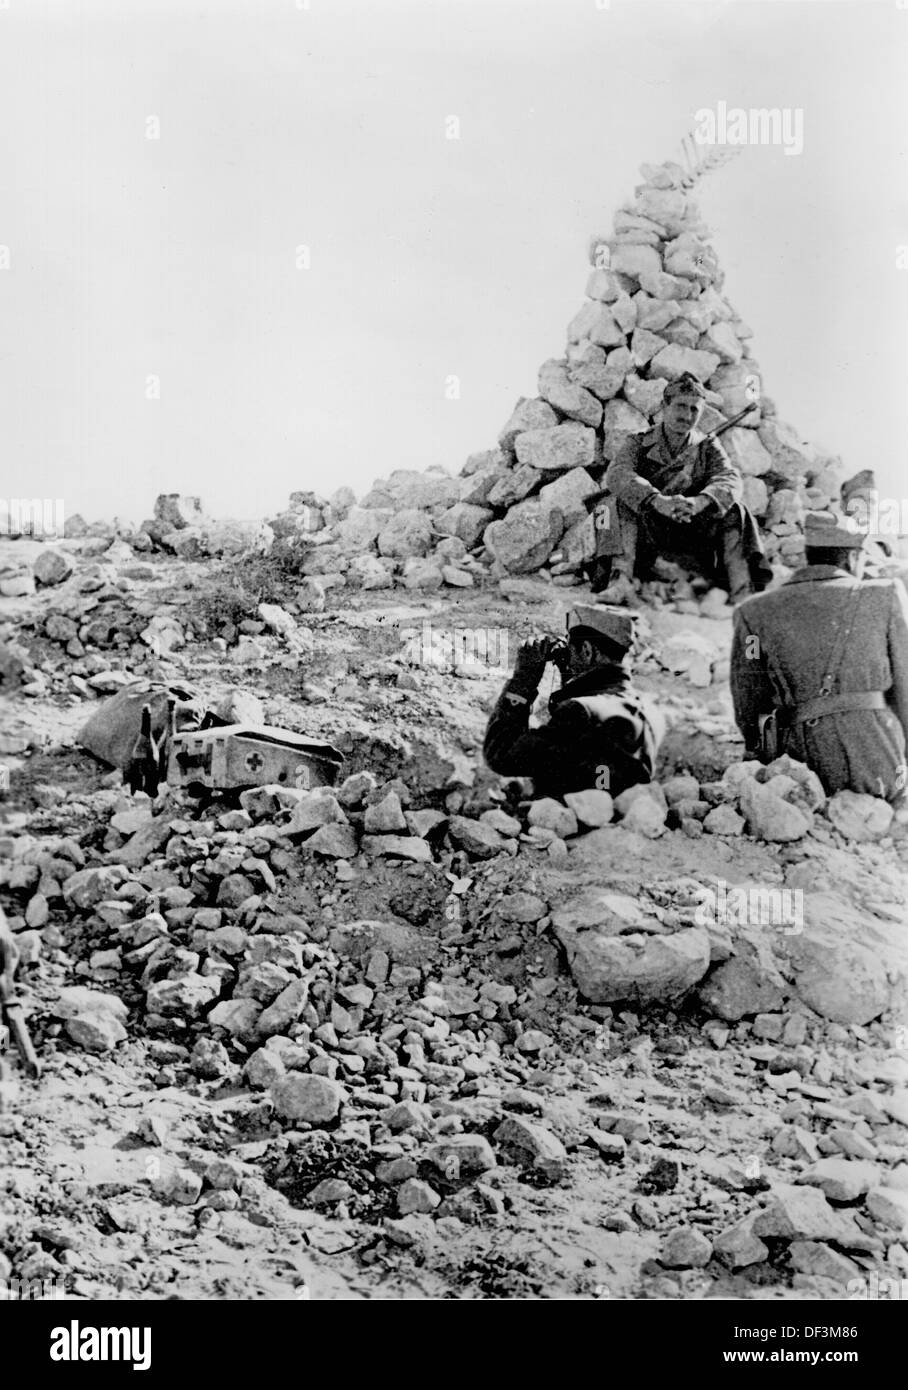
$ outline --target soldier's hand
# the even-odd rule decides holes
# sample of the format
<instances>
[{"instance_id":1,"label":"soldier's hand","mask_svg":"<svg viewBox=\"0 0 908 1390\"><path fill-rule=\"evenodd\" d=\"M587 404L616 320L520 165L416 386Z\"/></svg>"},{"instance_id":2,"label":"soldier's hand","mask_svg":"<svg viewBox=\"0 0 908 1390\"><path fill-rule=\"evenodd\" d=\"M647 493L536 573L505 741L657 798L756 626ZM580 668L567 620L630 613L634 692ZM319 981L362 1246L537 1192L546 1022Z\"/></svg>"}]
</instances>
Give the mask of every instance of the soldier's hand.
<instances>
[{"instance_id":1,"label":"soldier's hand","mask_svg":"<svg viewBox=\"0 0 908 1390\"><path fill-rule=\"evenodd\" d=\"M685 511L679 519L688 521L704 512L711 504L711 498L707 495L702 494L692 497L684 497L677 499L685 504Z\"/></svg>"},{"instance_id":2,"label":"soldier's hand","mask_svg":"<svg viewBox=\"0 0 908 1390\"><path fill-rule=\"evenodd\" d=\"M549 636L524 641L518 649L514 668L513 677L527 684L537 685L541 679L552 647L552 640Z\"/></svg>"},{"instance_id":3,"label":"soldier's hand","mask_svg":"<svg viewBox=\"0 0 908 1390\"><path fill-rule=\"evenodd\" d=\"M679 520L686 519L687 507L685 498L658 495L652 503L652 509L660 515L672 520Z\"/></svg>"}]
</instances>

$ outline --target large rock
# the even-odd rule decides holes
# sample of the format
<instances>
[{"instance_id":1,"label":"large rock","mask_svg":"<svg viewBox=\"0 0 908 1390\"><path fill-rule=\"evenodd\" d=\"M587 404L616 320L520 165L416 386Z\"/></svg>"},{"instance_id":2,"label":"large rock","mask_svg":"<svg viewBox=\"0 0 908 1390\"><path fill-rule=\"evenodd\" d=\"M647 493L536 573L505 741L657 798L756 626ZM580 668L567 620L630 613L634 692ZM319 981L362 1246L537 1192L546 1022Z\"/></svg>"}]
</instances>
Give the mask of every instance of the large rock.
<instances>
[{"instance_id":1,"label":"large rock","mask_svg":"<svg viewBox=\"0 0 908 1390\"><path fill-rule=\"evenodd\" d=\"M554 1181L559 1179L566 1171L568 1160L567 1151L559 1138L545 1126L525 1119L521 1116L507 1116L493 1133L493 1138L507 1154L520 1163L536 1169Z\"/></svg>"},{"instance_id":2,"label":"large rock","mask_svg":"<svg viewBox=\"0 0 908 1390\"><path fill-rule=\"evenodd\" d=\"M611 361L599 362L593 361L580 363L571 368L570 375L572 380L594 394L600 401L607 401L615 397L622 388L629 370L622 359L613 363Z\"/></svg>"},{"instance_id":3,"label":"large rock","mask_svg":"<svg viewBox=\"0 0 908 1390\"><path fill-rule=\"evenodd\" d=\"M344 1088L338 1083L318 1075L295 1072L277 1081L272 1088L271 1093L276 1113L283 1118L291 1120L301 1120L319 1126L329 1123L336 1118L346 1095Z\"/></svg>"},{"instance_id":4,"label":"large rock","mask_svg":"<svg viewBox=\"0 0 908 1390\"><path fill-rule=\"evenodd\" d=\"M647 432L650 428L650 422L641 412L624 400L611 400L606 403L603 414L603 456L609 460L613 459L627 439L633 435Z\"/></svg>"},{"instance_id":5,"label":"large rock","mask_svg":"<svg viewBox=\"0 0 908 1390\"><path fill-rule=\"evenodd\" d=\"M33 565L34 577L39 584L46 586L52 586L57 585L65 581L73 571L74 563L70 555L65 552L51 548L44 548L36 558Z\"/></svg>"},{"instance_id":6,"label":"large rock","mask_svg":"<svg viewBox=\"0 0 908 1390\"><path fill-rule=\"evenodd\" d=\"M285 832L290 836L305 834L322 826L334 824L347 824L347 818L334 793L327 788L317 788L305 793L293 808L291 820Z\"/></svg>"},{"instance_id":7,"label":"large rock","mask_svg":"<svg viewBox=\"0 0 908 1390\"><path fill-rule=\"evenodd\" d=\"M656 354L650 363L649 371L651 375L674 380L686 372L690 372L702 381L707 381L719 364L719 359L716 354L674 344L670 344Z\"/></svg>"},{"instance_id":8,"label":"large rock","mask_svg":"<svg viewBox=\"0 0 908 1390\"><path fill-rule=\"evenodd\" d=\"M663 299L672 301L688 299L698 291L689 279L684 279L683 275L670 275L665 269L657 272L648 272L640 277L640 288L656 299Z\"/></svg>"},{"instance_id":9,"label":"large rock","mask_svg":"<svg viewBox=\"0 0 908 1390\"><path fill-rule=\"evenodd\" d=\"M795 1240L834 1240L848 1244L858 1233L856 1227L844 1216L831 1207L822 1192L815 1188L785 1183L773 1184L769 1200L763 1210L753 1218L752 1229L756 1237Z\"/></svg>"},{"instance_id":10,"label":"large rock","mask_svg":"<svg viewBox=\"0 0 908 1390\"><path fill-rule=\"evenodd\" d=\"M866 1201L867 1210L874 1219L884 1227L893 1229L903 1236L908 1233L908 1192L892 1188L876 1187L868 1195Z\"/></svg>"},{"instance_id":11,"label":"large rock","mask_svg":"<svg viewBox=\"0 0 908 1390\"><path fill-rule=\"evenodd\" d=\"M222 1001L214 1007L207 1016L206 1026L222 1029L233 1037L252 1037L263 1007L253 998L240 998Z\"/></svg>"},{"instance_id":12,"label":"large rock","mask_svg":"<svg viewBox=\"0 0 908 1390\"><path fill-rule=\"evenodd\" d=\"M406 509L394 514L378 535L378 550L381 555L396 558L424 557L432 546L433 534L432 522L426 512L413 509Z\"/></svg>"},{"instance_id":13,"label":"large rock","mask_svg":"<svg viewBox=\"0 0 908 1390\"><path fill-rule=\"evenodd\" d=\"M588 341L596 345L606 347L618 346L624 343L625 335L609 306L597 300L588 300L569 323L567 336L570 343Z\"/></svg>"},{"instance_id":14,"label":"large rock","mask_svg":"<svg viewBox=\"0 0 908 1390\"><path fill-rule=\"evenodd\" d=\"M520 397L510 418L499 436L498 443L503 454L513 457L515 439L522 433L552 428L558 424L558 416L552 407L546 402L539 399Z\"/></svg>"},{"instance_id":15,"label":"large rock","mask_svg":"<svg viewBox=\"0 0 908 1390\"><path fill-rule=\"evenodd\" d=\"M305 842L306 853L313 853L336 859L350 859L356 856L358 848L356 833L351 825L329 824L320 826Z\"/></svg>"},{"instance_id":16,"label":"large rock","mask_svg":"<svg viewBox=\"0 0 908 1390\"><path fill-rule=\"evenodd\" d=\"M491 825L465 817L455 815L451 817L448 827L448 834L455 845L472 855L480 859L490 858L502 851L505 843L504 837Z\"/></svg>"},{"instance_id":17,"label":"large rock","mask_svg":"<svg viewBox=\"0 0 908 1390\"><path fill-rule=\"evenodd\" d=\"M585 290L587 297L607 303L615 301L621 293L621 285L616 276L610 271L606 269L594 269L589 276Z\"/></svg>"},{"instance_id":18,"label":"large rock","mask_svg":"<svg viewBox=\"0 0 908 1390\"><path fill-rule=\"evenodd\" d=\"M772 1012L780 1008L786 995L786 986L766 941L743 933L734 942L734 955L717 965L708 978L700 987L699 995L704 1006L717 1016L728 1021L735 1021L761 1013Z\"/></svg>"},{"instance_id":19,"label":"large rock","mask_svg":"<svg viewBox=\"0 0 908 1390\"><path fill-rule=\"evenodd\" d=\"M633 407L649 418L654 417L661 407L665 388L668 383L662 378L648 379L644 380L635 374L630 374L624 384L624 396Z\"/></svg>"},{"instance_id":20,"label":"large rock","mask_svg":"<svg viewBox=\"0 0 908 1390\"><path fill-rule=\"evenodd\" d=\"M660 299L649 295L641 289L633 298L637 309L637 326L659 332L665 328L679 315L680 305L673 301Z\"/></svg>"},{"instance_id":21,"label":"large rock","mask_svg":"<svg viewBox=\"0 0 908 1390\"><path fill-rule=\"evenodd\" d=\"M676 1269L702 1268L708 1264L712 1256L713 1248L710 1242L703 1233L692 1227L686 1226L676 1228L668 1233L659 1256L660 1263L667 1268Z\"/></svg>"},{"instance_id":22,"label":"large rock","mask_svg":"<svg viewBox=\"0 0 908 1390\"><path fill-rule=\"evenodd\" d=\"M753 1223L756 1215L751 1213L720 1232L713 1245L714 1252L720 1261L733 1269L744 1268L754 1264L762 1263L769 1255L769 1247L753 1233Z\"/></svg>"},{"instance_id":23,"label":"large rock","mask_svg":"<svg viewBox=\"0 0 908 1390\"><path fill-rule=\"evenodd\" d=\"M569 471L542 487L539 494L540 501L544 506L558 510L562 515L565 526L570 526L589 516L584 501L599 489L585 469L577 468Z\"/></svg>"},{"instance_id":24,"label":"large rock","mask_svg":"<svg viewBox=\"0 0 908 1390\"><path fill-rule=\"evenodd\" d=\"M889 832L894 813L892 806L882 799L865 794L846 790L836 793L827 803L826 814L838 831L849 840L864 842L880 839Z\"/></svg>"},{"instance_id":25,"label":"large rock","mask_svg":"<svg viewBox=\"0 0 908 1390\"><path fill-rule=\"evenodd\" d=\"M375 544L381 531L391 520L394 514L391 508L370 508L352 507L337 528L338 539L343 546L355 552L367 549Z\"/></svg>"},{"instance_id":26,"label":"large rock","mask_svg":"<svg viewBox=\"0 0 908 1390\"><path fill-rule=\"evenodd\" d=\"M702 340L703 348L717 354L723 363L735 363L741 360L743 349L740 341L731 324L727 322L716 322L709 327Z\"/></svg>"},{"instance_id":27,"label":"large rock","mask_svg":"<svg viewBox=\"0 0 908 1390\"><path fill-rule=\"evenodd\" d=\"M765 767L754 770L757 780L769 784L774 793L810 814L822 807L827 797L817 774L801 762L783 754ZM725 776L731 776L731 771L727 768Z\"/></svg>"},{"instance_id":28,"label":"large rock","mask_svg":"<svg viewBox=\"0 0 908 1390\"><path fill-rule=\"evenodd\" d=\"M668 345L665 339L648 329L644 328L638 328L634 331L631 341L631 349L635 362L639 366L645 365L661 350Z\"/></svg>"},{"instance_id":29,"label":"large rock","mask_svg":"<svg viewBox=\"0 0 908 1390\"><path fill-rule=\"evenodd\" d=\"M399 796L393 791L387 793L382 799L367 806L364 818L363 830L368 834L406 833L408 828Z\"/></svg>"},{"instance_id":30,"label":"large rock","mask_svg":"<svg viewBox=\"0 0 908 1390\"><path fill-rule=\"evenodd\" d=\"M685 232L666 245L663 250L664 267L667 272L680 277L694 280L704 286L716 279L719 271L718 259L713 248L690 232Z\"/></svg>"},{"instance_id":31,"label":"large rock","mask_svg":"<svg viewBox=\"0 0 908 1390\"><path fill-rule=\"evenodd\" d=\"M596 534L594 518L591 514L580 519L570 526L561 539L558 550L563 563L569 567L576 568L594 557L596 545Z\"/></svg>"},{"instance_id":32,"label":"large rock","mask_svg":"<svg viewBox=\"0 0 908 1390\"><path fill-rule=\"evenodd\" d=\"M161 533L173 530L178 530L188 527L200 527L205 524L206 519L200 498L175 494L167 494L157 496L154 507L154 520L156 529Z\"/></svg>"},{"instance_id":33,"label":"large rock","mask_svg":"<svg viewBox=\"0 0 908 1390\"><path fill-rule=\"evenodd\" d=\"M797 1175L795 1182L819 1188L830 1201L851 1202L862 1196L879 1182L879 1167L871 1162L829 1156L814 1163Z\"/></svg>"},{"instance_id":34,"label":"large rock","mask_svg":"<svg viewBox=\"0 0 908 1390\"><path fill-rule=\"evenodd\" d=\"M63 882L63 895L68 904L84 910L92 907L103 900L113 898L117 890L130 876L126 868L118 865L87 868L76 871Z\"/></svg>"},{"instance_id":35,"label":"large rock","mask_svg":"<svg viewBox=\"0 0 908 1390\"><path fill-rule=\"evenodd\" d=\"M259 1015L255 1025L257 1034L261 1037L268 1037L277 1034L286 1034L290 1027L297 1022L307 1003L309 986L308 979L294 979L284 988Z\"/></svg>"},{"instance_id":36,"label":"large rock","mask_svg":"<svg viewBox=\"0 0 908 1390\"><path fill-rule=\"evenodd\" d=\"M708 383L709 389L721 397L721 408L726 417L738 414L753 403L753 399L760 387L760 376L755 364L749 359L742 359L740 363L720 365L713 374ZM760 420L760 412L756 409L746 417L748 427L755 429ZM722 438L724 443L732 431L728 431Z\"/></svg>"},{"instance_id":37,"label":"large rock","mask_svg":"<svg viewBox=\"0 0 908 1390\"><path fill-rule=\"evenodd\" d=\"M780 934L775 947L790 959L797 994L807 1006L827 1019L845 1025L865 1025L904 1000L908 963L908 950L897 925L885 923L851 903L842 901L832 893L803 893L803 932Z\"/></svg>"},{"instance_id":38,"label":"large rock","mask_svg":"<svg viewBox=\"0 0 908 1390\"><path fill-rule=\"evenodd\" d=\"M363 508L385 508L389 506L396 510L415 510L448 507L459 500L460 490L460 481L437 469L429 469L424 472L402 469L393 472L388 479L377 481L370 492L362 501Z\"/></svg>"},{"instance_id":39,"label":"large rock","mask_svg":"<svg viewBox=\"0 0 908 1390\"><path fill-rule=\"evenodd\" d=\"M607 791L590 789L566 794L563 799L568 808L573 811L579 823L589 828L598 828L612 821L614 814L614 805L612 797Z\"/></svg>"},{"instance_id":40,"label":"large rock","mask_svg":"<svg viewBox=\"0 0 908 1390\"><path fill-rule=\"evenodd\" d=\"M351 559L348 572L350 582L359 584L363 590L387 589L393 587L393 561L370 554L359 554Z\"/></svg>"},{"instance_id":41,"label":"large rock","mask_svg":"<svg viewBox=\"0 0 908 1390\"><path fill-rule=\"evenodd\" d=\"M700 981L709 966L710 948L708 933L702 928L686 928L667 935L655 935L645 929L654 923L642 913L633 899L599 889L589 889L552 914L553 930L566 951L570 969L581 993L591 1002L603 1004L626 1000L643 1001L674 998Z\"/></svg>"},{"instance_id":42,"label":"large rock","mask_svg":"<svg viewBox=\"0 0 908 1390\"><path fill-rule=\"evenodd\" d=\"M531 499L510 509L504 519L493 522L487 527L483 537L487 552L509 573L525 573L538 569L552 552L564 528L561 512Z\"/></svg>"},{"instance_id":43,"label":"large rock","mask_svg":"<svg viewBox=\"0 0 908 1390\"><path fill-rule=\"evenodd\" d=\"M415 590L432 591L440 588L444 581L444 576L442 567L434 558L413 556L405 561L402 573L404 587Z\"/></svg>"},{"instance_id":44,"label":"large rock","mask_svg":"<svg viewBox=\"0 0 908 1390\"><path fill-rule=\"evenodd\" d=\"M113 1050L118 1044L127 1038L127 1031L120 1020L106 1011L88 1011L74 1015L66 1020L66 1032L73 1043L84 1050L98 1054Z\"/></svg>"},{"instance_id":45,"label":"large rock","mask_svg":"<svg viewBox=\"0 0 908 1390\"><path fill-rule=\"evenodd\" d=\"M550 428L529 430L517 436L515 446L518 461L539 470L560 471L593 464L595 456L595 430L575 421L570 421Z\"/></svg>"},{"instance_id":46,"label":"large rock","mask_svg":"<svg viewBox=\"0 0 908 1390\"><path fill-rule=\"evenodd\" d=\"M595 396L571 380L566 363L556 360L548 360L540 369L538 383L539 394L562 414L585 425L597 428L602 418L602 404Z\"/></svg>"},{"instance_id":47,"label":"large rock","mask_svg":"<svg viewBox=\"0 0 908 1390\"><path fill-rule=\"evenodd\" d=\"M610 268L613 273L619 273L637 280L644 274L658 274L662 269L662 261L659 252L652 247L632 244L622 244L615 247L610 256Z\"/></svg>"},{"instance_id":48,"label":"large rock","mask_svg":"<svg viewBox=\"0 0 908 1390\"><path fill-rule=\"evenodd\" d=\"M577 817L571 809L556 799L548 797L535 800L530 804L527 816L528 824L552 831L556 835L563 838L576 834L578 829Z\"/></svg>"},{"instance_id":49,"label":"large rock","mask_svg":"<svg viewBox=\"0 0 908 1390\"><path fill-rule=\"evenodd\" d=\"M213 556L239 556L249 552L268 553L274 540L274 531L263 521L248 521L227 520L207 523L203 531L202 544L206 553Z\"/></svg>"},{"instance_id":50,"label":"large rock","mask_svg":"<svg viewBox=\"0 0 908 1390\"><path fill-rule=\"evenodd\" d=\"M803 441L793 427L774 417L759 424L758 434L772 461L772 471L790 480L796 480L806 476L807 472L815 466L818 455L815 447Z\"/></svg>"},{"instance_id":51,"label":"large rock","mask_svg":"<svg viewBox=\"0 0 908 1390\"><path fill-rule=\"evenodd\" d=\"M61 988L57 999L53 1004L50 1011L54 1017L66 1020L86 1015L104 1015L122 1023L128 1016L127 1006L118 996L109 994L83 986L66 986Z\"/></svg>"},{"instance_id":52,"label":"large rock","mask_svg":"<svg viewBox=\"0 0 908 1390\"><path fill-rule=\"evenodd\" d=\"M193 1018L200 1014L205 1007L216 999L220 993L221 981L218 976L204 976L191 972L176 978L158 981L151 985L146 996L146 1007L148 1012L163 1015L183 1015Z\"/></svg>"},{"instance_id":53,"label":"large rock","mask_svg":"<svg viewBox=\"0 0 908 1390\"><path fill-rule=\"evenodd\" d=\"M466 546L471 549L479 543L487 526L494 518L494 511L490 508L461 501L445 511L437 518L436 529L444 535L453 536L463 541Z\"/></svg>"},{"instance_id":54,"label":"large rock","mask_svg":"<svg viewBox=\"0 0 908 1390\"><path fill-rule=\"evenodd\" d=\"M633 801L622 816L622 828L628 831L638 833L654 839L664 834L667 815L667 808L652 797L644 796ZM621 798L616 800L616 810Z\"/></svg>"},{"instance_id":55,"label":"large rock","mask_svg":"<svg viewBox=\"0 0 908 1390\"><path fill-rule=\"evenodd\" d=\"M501 465L485 467L469 475L462 476L459 502L482 506L487 503L492 488L507 476L507 470L502 459Z\"/></svg>"},{"instance_id":56,"label":"large rock","mask_svg":"<svg viewBox=\"0 0 908 1390\"><path fill-rule=\"evenodd\" d=\"M540 471L528 464L521 464L508 471L505 476L497 481L490 492L488 500L491 507L498 508L508 508L523 500L540 485Z\"/></svg>"},{"instance_id":57,"label":"large rock","mask_svg":"<svg viewBox=\"0 0 908 1390\"><path fill-rule=\"evenodd\" d=\"M766 784L749 780L745 781L741 789L741 809L747 821L749 834L766 841L780 843L797 840L807 834L811 827L811 817L806 811L793 804L781 794L781 788L773 784L783 779L774 779Z\"/></svg>"},{"instance_id":58,"label":"large rock","mask_svg":"<svg viewBox=\"0 0 908 1390\"><path fill-rule=\"evenodd\" d=\"M758 477L770 471L772 467L772 459L755 430L740 427L736 427L723 433L721 441L731 461L744 476Z\"/></svg>"},{"instance_id":59,"label":"large rock","mask_svg":"<svg viewBox=\"0 0 908 1390\"><path fill-rule=\"evenodd\" d=\"M487 470L499 470L506 466L506 460L500 449L494 448L476 452L469 455L461 471L461 478L467 478ZM461 492L461 501L464 496Z\"/></svg>"}]
</instances>

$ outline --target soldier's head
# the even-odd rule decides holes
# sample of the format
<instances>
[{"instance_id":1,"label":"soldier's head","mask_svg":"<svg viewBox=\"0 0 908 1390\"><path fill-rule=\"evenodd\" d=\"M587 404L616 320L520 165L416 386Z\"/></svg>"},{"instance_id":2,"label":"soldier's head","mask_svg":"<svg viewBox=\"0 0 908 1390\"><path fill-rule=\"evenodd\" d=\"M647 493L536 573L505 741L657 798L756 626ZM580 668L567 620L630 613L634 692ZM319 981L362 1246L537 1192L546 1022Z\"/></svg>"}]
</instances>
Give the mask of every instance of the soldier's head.
<instances>
[{"instance_id":1,"label":"soldier's head","mask_svg":"<svg viewBox=\"0 0 908 1390\"><path fill-rule=\"evenodd\" d=\"M808 565L834 566L860 578L866 563L866 553L864 546L866 535L860 524L850 516L835 519L827 514L808 514L805 523L805 558Z\"/></svg>"},{"instance_id":2,"label":"soldier's head","mask_svg":"<svg viewBox=\"0 0 908 1390\"><path fill-rule=\"evenodd\" d=\"M665 429L670 435L679 436L684 435L695 429L701 417L706 393L698 379L692 373L685 373L667 385L664 392L662 406L662 421Z\"/></svg>"},{"instance_id":3,"label":"soldier's head","mask_svg":"<svg viewBox=\"0 0 908 1390\"><path fill-rule=\"evenodd\" d=\"M635 637L635 618L623 610L600 605L579 605L567 615L568 645L565 676L574 677L603 666L612 666L627 670Z\"/></svg>"}]
</instances>

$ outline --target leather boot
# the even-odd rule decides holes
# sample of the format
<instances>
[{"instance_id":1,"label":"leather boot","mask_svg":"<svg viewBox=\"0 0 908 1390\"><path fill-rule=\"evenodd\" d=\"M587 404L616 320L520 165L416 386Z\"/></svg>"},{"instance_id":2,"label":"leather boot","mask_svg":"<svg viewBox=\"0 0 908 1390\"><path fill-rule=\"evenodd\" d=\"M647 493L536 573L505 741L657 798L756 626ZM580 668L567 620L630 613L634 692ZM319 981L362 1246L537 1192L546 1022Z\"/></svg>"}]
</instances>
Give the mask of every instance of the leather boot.
<instances>
[{"instance_id":1,"label":"leather boot","mask_svg":"<svg viewBox=\"0 0 908 1390\"><path fill-rule=\"evenodd\" d=\"M640 602L632 577L622 568L615 568L609 587L597 594L598 600L605 604L620 606L639 607Z\"/></svg>"}]
</instances>

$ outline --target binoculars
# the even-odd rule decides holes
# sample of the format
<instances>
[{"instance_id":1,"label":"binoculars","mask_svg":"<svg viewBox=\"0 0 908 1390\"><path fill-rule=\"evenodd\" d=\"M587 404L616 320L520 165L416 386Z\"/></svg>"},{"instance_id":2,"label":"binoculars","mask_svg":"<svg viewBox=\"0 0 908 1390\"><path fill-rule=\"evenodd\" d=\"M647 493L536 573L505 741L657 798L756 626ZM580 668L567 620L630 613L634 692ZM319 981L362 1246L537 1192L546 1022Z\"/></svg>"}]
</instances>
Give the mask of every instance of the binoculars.
<instances>
[{"instance_id":1,"label":"binoculars","mask_svg":"<svg viewBox=\"0 0 908 1390\"><path fill-rule=\"evenodd\" d=\"M562 675L568 659L568 644L567 639L552 637L547 639L546 652L546 661L553 663Z\"/></svg>"}]
</instances>

